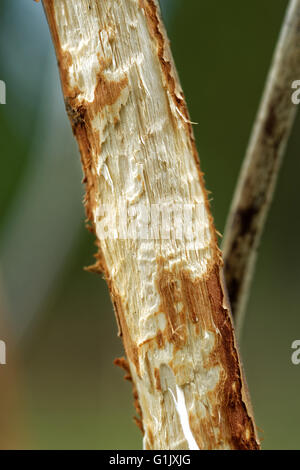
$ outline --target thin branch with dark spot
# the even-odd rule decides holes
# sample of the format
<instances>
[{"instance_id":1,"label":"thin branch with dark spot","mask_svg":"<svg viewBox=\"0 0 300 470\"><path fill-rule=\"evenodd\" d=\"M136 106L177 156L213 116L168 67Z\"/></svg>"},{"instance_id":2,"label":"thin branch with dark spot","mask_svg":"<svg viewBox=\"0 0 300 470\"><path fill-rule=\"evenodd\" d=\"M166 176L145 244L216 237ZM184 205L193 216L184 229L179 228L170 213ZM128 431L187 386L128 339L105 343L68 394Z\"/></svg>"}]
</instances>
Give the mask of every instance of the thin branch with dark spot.
<instances>
[{"instance_id":1,"label":"thin branch with dark spot","mask_svg":"<svg viewBox=\"0 0 300 470\"><path fill-rule=\"evenodd\" d=\"M300 78L300 0L291 0L286 15L261 103L236 189L226 226L223 244L223 250L225 277L233 314L239 331L240 330L254 268L256 254L274 191L281 163L296 115L297 107L292 100L293 91L292 86L295 81Z\"/></svg>"}]
</instances>

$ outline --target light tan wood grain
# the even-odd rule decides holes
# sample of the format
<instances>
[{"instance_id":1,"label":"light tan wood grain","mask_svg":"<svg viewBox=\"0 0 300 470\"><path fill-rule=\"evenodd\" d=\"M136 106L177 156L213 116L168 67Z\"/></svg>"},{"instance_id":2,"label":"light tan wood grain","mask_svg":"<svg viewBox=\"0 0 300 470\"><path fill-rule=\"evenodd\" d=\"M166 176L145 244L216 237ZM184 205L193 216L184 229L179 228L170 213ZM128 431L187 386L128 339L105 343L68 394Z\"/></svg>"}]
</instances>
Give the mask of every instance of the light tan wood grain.
<instances>
[{"instance_id":1,"label":"light tan wood grain","mask_svg":"<svg viewBox=\"0 0 300 470\"><path fill-rule=\"evenodd\" d=\"M105 0L99 1L43 0L57 56L66 106L81 153L86 185L86 211L92 227L98 239L99 250L94 270L103 271L109 286L127 357L141 418L145 449L258 449L259 445L239 361L228 303L224 294L221 271L222 263L195 147L193 134L183 95L172 59L157 2L152 0ZM187 226L196 228L189 236L179 237L180 226L174 216L170 220L170 236L146 236L142 229L148 227L147 210L163 203L171 206L192 208ZM111 207L108 224L120 219L124 210L141 218L135 227L140 237L103 237L103 207Z\"/></svg>"}]
</instances>

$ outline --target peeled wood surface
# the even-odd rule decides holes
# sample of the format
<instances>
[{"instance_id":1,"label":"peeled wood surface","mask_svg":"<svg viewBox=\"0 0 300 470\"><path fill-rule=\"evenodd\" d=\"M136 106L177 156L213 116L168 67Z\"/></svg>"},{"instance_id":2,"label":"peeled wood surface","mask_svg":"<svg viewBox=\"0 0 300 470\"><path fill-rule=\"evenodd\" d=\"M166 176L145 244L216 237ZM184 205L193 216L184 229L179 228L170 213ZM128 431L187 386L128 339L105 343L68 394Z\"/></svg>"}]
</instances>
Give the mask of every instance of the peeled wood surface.
<instances>
[{"instance_id":1,"label":"peeled wood surface","mask_svg":"<svg viewBox=\"0 0 300 470\"><path fill-rule=\"evenodd\" d=\"M220 269L222 264L195 148L192 130L183 96L172 60L156 1L128 0L77 1L69 0L43 0L58 60L66 106L81 153L86 185L86 206L88 217L98 238L99 251L94 269L105 272L123 340L135 391L137 408L141 410L145 449L255 449L259 447L245 385L242 378L228 304L223 291ZM146 207L163 202L197 205L200 210L192 215L192 224L196 227L197 245L192 245L193 239L141 238L114 239L102 237L103 204L113 205L111 213L120 216L120 200L127 209L143 216ZM171 234L179 228L172 218ZM125 369L128 363L119 360Z\"/></svg>"}]
</instances>

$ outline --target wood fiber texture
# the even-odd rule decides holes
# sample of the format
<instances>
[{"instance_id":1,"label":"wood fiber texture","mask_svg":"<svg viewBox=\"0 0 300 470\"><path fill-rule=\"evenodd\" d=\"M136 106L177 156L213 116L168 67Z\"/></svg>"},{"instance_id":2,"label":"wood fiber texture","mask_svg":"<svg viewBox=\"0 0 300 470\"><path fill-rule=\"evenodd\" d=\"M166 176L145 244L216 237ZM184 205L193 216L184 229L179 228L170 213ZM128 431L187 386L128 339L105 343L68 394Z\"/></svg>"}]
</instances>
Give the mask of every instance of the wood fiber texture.
<instances>
[{"instance_id":1,"label":"wood fiber texture","mask_svg":"<svg viewBox=\"0 0 300 470\"><path fill-rule=\"evenodd\" d=\"M144 432L144 449L259 449L259 444L243 378L228 305L222 282L222 262L195 146L192 128L162 22L157 2L152 0L104 0L100 1L44 0L44 6L57 55L66 107L80 149L86 184L86 211L99 246L95 270L103 272L108 283L128 361L118 360L118 364L124 367L134 384L135 402L141 416L140 427ZM165 234L159 212L162 208L185 208L189 217L178 220L172 212ZM124 212L131 217L131 230L105 237L103 229L105 223L111 235L116 222L123 220ZM151 224L156 215L161 222L156 233ZM181 228L191 228L190 233L182 235ZM154 209L149 220L149 208Z\"/></svg>"}]
</instances>

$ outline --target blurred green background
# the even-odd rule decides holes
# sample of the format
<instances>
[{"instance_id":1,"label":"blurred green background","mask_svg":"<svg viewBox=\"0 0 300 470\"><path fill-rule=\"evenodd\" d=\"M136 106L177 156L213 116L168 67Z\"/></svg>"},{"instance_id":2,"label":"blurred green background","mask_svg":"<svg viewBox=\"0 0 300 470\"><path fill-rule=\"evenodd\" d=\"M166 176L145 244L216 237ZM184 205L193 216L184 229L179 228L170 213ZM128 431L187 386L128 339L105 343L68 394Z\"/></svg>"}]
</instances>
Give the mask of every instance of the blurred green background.
<instances>
[{"instance_id":1,"label":"blurred green background","mask_svg":"<svg viewBox=\"0 0 300 470\"><path fill-rule=\"evenodd\" d=\"M132 421L133 411L131 388L122 378L123 373L112 364L114 358L123 354L106 285L100 277L83 271L83 266L93 263L94 238L84 227L82 176L78 153L64 109L55 57L41 4L28 0L0 0L0 77L7 85L7 105L0 105L0 150L1 154L0 195L0 339L7 341L7 365L0 367L0 448L65 449L131 449L142 448L141 435ZM218 231L223 232L226 216L286 6L288 0L253 0L249 2L234 0L211 2L207 0L161 0L162 9L192 120L200 124L194 127L202 168L206 175L207 188L212 192L212 208ZM300 123L298 118L291 138L260 250L256 273L241 343L241 349L258 425L265 449L300 449L300 367L291 364L291 343L300 337L300 254L298 250L299 217Z\"/></svg>"}]
</instances>

